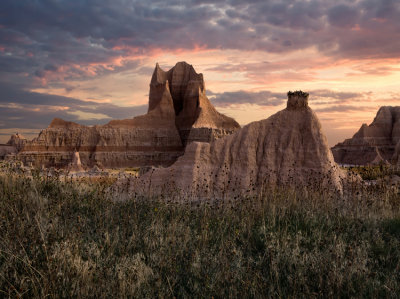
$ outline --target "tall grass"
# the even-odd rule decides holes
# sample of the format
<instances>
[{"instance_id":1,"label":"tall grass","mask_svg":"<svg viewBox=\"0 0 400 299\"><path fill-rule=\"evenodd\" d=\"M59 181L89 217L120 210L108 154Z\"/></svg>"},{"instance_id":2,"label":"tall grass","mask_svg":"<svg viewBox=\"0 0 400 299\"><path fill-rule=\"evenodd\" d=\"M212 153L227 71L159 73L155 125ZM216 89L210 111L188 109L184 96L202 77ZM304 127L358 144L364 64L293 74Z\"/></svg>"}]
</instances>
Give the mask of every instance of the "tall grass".
<instances>
[{"instance_id":1,"label":"tall grass","mask_svg":"<svg viewBox=\"0 0 400 299\"><path fill-rule=\"evenodd\" d=\"M357 297L396 298L400 292L400 197L395 189L354 191L352 195L345 199L315 194L302 194L289 190L272 190L261 197L219 202L192 202L177 204L164 200L136 198L122 202L115 201L106 194L107 181L79 182L67 179L9 175L0 175L0 296L8 297L122 297L198 297L203 298L244 297Z\"/></svg>"}]
</instances>

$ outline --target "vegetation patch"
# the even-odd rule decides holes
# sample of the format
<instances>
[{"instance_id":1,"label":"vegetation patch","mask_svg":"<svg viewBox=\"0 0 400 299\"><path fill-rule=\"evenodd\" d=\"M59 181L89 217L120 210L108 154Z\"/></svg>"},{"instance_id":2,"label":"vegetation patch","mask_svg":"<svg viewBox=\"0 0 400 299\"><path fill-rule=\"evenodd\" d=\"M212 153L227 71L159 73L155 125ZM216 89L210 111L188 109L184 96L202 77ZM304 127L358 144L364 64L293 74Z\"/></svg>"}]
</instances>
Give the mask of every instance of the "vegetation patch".
<instances>
[{"instance_id":1,"label":"vegetation patch","mask_svg":"<svg viewBox=\"0 0 400 299\"><path fill-rule=\"evenodd\" d=\"M18 175L0 175L0 293L5 297L148 297L199 297L203 298L246 297L395 297L400 293L400 199L396 190L358 190L342 199L322 194L303 194L290 190L272 190L262 197L244 198L236 200L175 203L167 200L135 198L122 202L116 201L107 193L109 182L100 180L84 181L65 178Z\"/></svg>"}]
</instances>

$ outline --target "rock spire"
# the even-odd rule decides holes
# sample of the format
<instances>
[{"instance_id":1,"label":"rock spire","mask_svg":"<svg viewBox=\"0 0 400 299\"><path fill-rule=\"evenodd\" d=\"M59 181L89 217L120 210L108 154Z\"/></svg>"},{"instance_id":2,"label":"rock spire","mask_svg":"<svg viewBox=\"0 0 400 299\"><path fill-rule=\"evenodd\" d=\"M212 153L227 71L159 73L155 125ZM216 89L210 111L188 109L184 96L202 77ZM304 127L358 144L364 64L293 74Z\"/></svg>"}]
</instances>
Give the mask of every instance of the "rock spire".
<instances>
[{"instance_id":1,"label":"rock spire","mask_svg":"<svg viewBox=\"0 0 400 299\"><path fill-rule=\"evenodd\" d=\"M296 188L311 188L341 191L343 174L334 161L319 121L315 114L307 104L308 94L297 92L288 94L288 107L266 119L251 123L231 135L208 143L194 142L188 145L184 154L170 168L161 168L145 174L140 179L131 181L131 190L138 190L142 187L144 192L150 191L156 194L167 194L169 189L177 190L195 199L199 197L214 197L219 198L227 196L233 197L243 195L260 194L265 186L277 185L290 186ZM152 189L147 189L150 183Z\"/></svg>"},{"instance_id":2,"label":"rock spire","mask_svg":"<svg viewBox=\"0 0 400 299\"><path fill-rule=\"evenodd\" d=\"M193 67L185 62L179 62L172 68L166 72L157 64L153 73L150 84L149 103L147 114L124 120L112 120L107 124L90 127L56 118L51 123L47 129L41 131L38 137L30 141L13 136L10 142L18 153L18 158L24 162L41 167L68 167L72 162L74 152L79 152L82 165L89 169L98 164L108 168L168 166L175 162L177 158L184 153L185 146L192 141L201 141L208 142L232 133L240 127L235 120L217 112L206 96L204 79L202 74L197 74Z\"/></svg>"}]
</instances>

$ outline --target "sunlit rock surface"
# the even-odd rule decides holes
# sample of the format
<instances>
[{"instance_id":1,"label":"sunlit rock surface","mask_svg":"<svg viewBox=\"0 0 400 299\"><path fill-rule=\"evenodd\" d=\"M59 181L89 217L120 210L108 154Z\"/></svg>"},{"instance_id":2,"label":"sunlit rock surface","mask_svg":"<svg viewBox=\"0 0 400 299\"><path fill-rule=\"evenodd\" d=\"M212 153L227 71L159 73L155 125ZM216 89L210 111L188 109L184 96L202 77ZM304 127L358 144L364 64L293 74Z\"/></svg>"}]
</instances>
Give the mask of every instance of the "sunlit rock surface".
<instances>
[{"instance_id":1,"label":"sunlit rock surface","mask_svg":"<svg viewBox=\"0 0 400 299\"><path fill-rule=\"evenodd\" d=\"M334 161L325 136L322 132L320 122L315 114L308 105L308 94L303 92L288 92L287 108L266 119L251 123L231 135L208 143L194 142L188 145L185 153L171 167L154 169L138 178L120 182L120 186L128 184L132 193L166 194L183 193L189 198L208 197L231 197L243 195L260 194L267 186L276 185L311 189L341 191L343 174Z\"/></svg>"},{"instance_id":2,"label":"sunlit rock surface","mask_svg":"<svg viewBox=\"0 0 400 299\"><path fill-rule=\"evenodd\" d=\"M370 125L363 124L357 133L353 137L335 145L332 149L333 154L336 162L341 164L360 165L387 163L397 163L400 151L400 145L396 145L400 142L400 107L383 106L379 109L375 118Z\"/></svg>"}]
</instances>

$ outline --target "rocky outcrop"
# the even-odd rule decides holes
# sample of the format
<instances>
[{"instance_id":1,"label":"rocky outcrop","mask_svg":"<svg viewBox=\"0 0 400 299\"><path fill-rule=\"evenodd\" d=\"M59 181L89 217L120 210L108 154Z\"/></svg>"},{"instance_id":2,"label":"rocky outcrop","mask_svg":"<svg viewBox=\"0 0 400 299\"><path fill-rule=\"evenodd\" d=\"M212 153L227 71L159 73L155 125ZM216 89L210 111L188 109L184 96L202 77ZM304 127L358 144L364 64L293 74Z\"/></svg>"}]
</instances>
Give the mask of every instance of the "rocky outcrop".
<instances>
[{"instance_id":1,"label":"rocky outcrop","mask_svg":"<svg viewBox=\"0 0 400 299\"><path fill-rule=\"evenodd\" d=\"M81 162L79 152L75 152L72 157L72 161L68 168L68 171L73 172L83 172L84 170L84 169Z\"/></svg>"},{"instance_id":2,"label":"rocky outcrop","mask_svg":"<svg viewBox=\"0 0 400 299\"><path fill-rule=\"evenodd\" d=\"M121 184L129 184L132 191L137 192L168 195L176 192L185 194L185 198L214 197L220 198L227 196L232 197L244 195L260 194L266 186L277 185L311 189L341 191L343 174L334 161L325 137L322 132L320 122L314 113L308 106L308 94L301 92L289 92L287 108L264 120L251 123L229 136L208 143L194 142L188 145L185 153L171 167L154 169L138 178Z\"/></svg>"},{"instance_id":3,"label":"rocky outcrop","mask_svg":"<svg viewBox=\"0 0 400 299\"><path fill-rule=\"evenodd\" d=\"M400 140L400 107L383 106L379 109L375 118L370 125L363 124L357 133L351 138L339 143L332 148L332 152L337 163L353 165L364 165L386 163L394 163L397 161L396 146Z\"/></svg>"},{"instance_id":4,"label":"rocky outcrop","mask_svg":"<svg viewBox=\"0 0 400 299\"><path fill-rule=\"evenodd\" d=\"M8 142L7 141L7 145L14 147L15 147L16 150L19 151L24 147L27 142L27 139L23 136L18 133L12 135L11 136Z\"/></svg>"},{"instance_id":5,"label":"rocky outcrop","mask_svg":"<svg viewBox=\"0 0 400 299\"><path fill-rule=\"evenodd\" d=\"M25 163L41 166L62 168L68 166L72 161L72 153L79 151L82 164L90 168L96 165L109 168L136 167L151 165L164 166L171 165L184 150L178 131L175 127L173 122L160 118L156 121L152 121L154 114L150 113L149 117L140 117L124 121L113 121L106 125L89 127L57 119L51 123L47 129L42 131L36 139L27 143L18 156Z\"/></svg>"},{"instance_id":6,"label":"rocky outcrop","mask_svg":"<svg viewBox=\"0 0 400 299\"><path fill-rule=\"evenodd\" d=\"M15 159L15 155L21 150L27 141L23 136L17 133L12 135L11 136L9 140L6 144L0 144L0 160L9 159L11 158L13 160Z\"/></svg>"},{"instance_id":7,"label":"rocky outcrop","mask_svg":"<svg viewBox=\"0 0 400 299\"><path fill-rule=\"evenodd\" d=\"M165 95L162 90L168 89L173 100L176 118L175 122L184 145L193 141L209 142L232 133L240 127L238 123L233 119L218 112L216 110L210 102L206 95L205 85L202 74L197 74L192 66L184 62L179 62L173 68L166 72L161 69L157 63L150 85L149 106L149 111L158 105Z\"/></svg>"},{"instance_id":8,"label":"rocky outcrop","mask_svg":"<svg viewBox=\"0 0 400 299\"><path fill-rule=\"evenodd\" d=\"M78 152L83 166L90 168L96 165L109 168L163 166L169 166L183 153L186 145L192 141L210 141L232 133L240 127L236 121L217 112L205 95L205 86L202 74L197 74L192 66L184 62L180 62L168 72L164 72L157 63L150 83L149 106L147 114L130 119L120 120L112 120L108 124L89 127L55 118L46 130L41 131L38 137L19 148L18 158L28 164L49 167L67 167L72 161L73 152Z\"/></svg>"}]
</instances>

